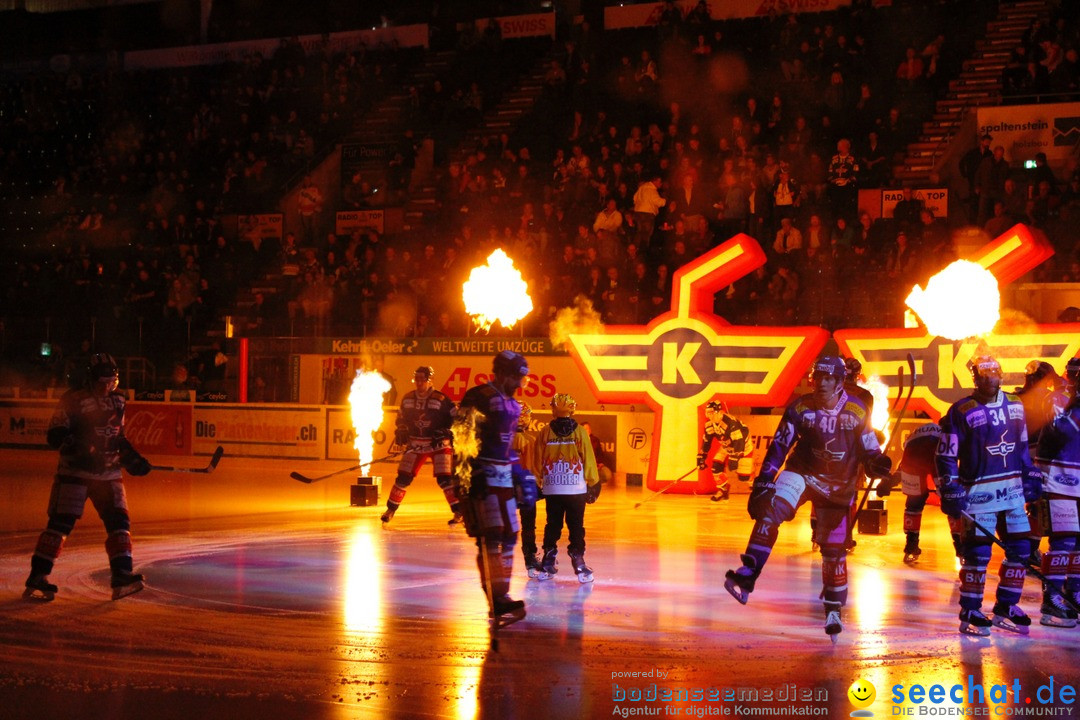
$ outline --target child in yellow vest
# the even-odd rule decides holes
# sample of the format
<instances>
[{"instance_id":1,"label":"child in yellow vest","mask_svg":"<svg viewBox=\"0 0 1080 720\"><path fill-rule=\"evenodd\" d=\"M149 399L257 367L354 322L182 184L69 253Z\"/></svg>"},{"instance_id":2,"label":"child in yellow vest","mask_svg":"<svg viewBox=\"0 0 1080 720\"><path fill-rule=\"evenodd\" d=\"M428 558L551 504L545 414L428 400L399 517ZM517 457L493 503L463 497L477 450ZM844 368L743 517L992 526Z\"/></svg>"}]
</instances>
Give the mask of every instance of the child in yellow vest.
<instances>
[{"instance_id":1,"label":"child in yellow vest","mask_svg":"<svg viewBox=\"0 0 1080 720\"><path fill-rule=\"evenodd\" d=\"M601 486L591 442L586 431L572 418L577 402L568 394L560 393L553 397L551 404L554 417L549 425L541 429L532 447L532 469L542 487L546 501L547 518L543 540L544 553L539 574L540 579L549 579L557 573L556 545L561 536L564 520L569 532L568 554L580 583L593 582L592 570L584 562L585 542L584 515L586 505L595 501L599 494Z\"/></svg>"}]
</instances>

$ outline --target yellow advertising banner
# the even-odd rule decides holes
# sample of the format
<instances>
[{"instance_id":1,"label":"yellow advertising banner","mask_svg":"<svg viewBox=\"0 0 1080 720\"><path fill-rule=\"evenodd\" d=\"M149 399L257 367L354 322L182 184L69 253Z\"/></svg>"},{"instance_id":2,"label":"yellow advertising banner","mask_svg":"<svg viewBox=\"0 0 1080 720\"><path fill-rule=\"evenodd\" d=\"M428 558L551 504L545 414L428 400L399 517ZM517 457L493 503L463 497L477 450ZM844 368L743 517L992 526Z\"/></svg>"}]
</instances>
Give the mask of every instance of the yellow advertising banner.
<instances>
[{"instance_id":1,"label":"yellow advertising banner","mask_svg":"<svg viewBox=\"0 0 1080 720\"><path fill-rule=\"evenodd\" d=\"M324 450L323 433L325 429L325 408L281 405L202 405L196 404L193 412L194 428L192 448L193 455L212 455L218 445L224 447L226 454L253 457L284 457L306 459L322 459Z\"/></svg>"}]
</instances>

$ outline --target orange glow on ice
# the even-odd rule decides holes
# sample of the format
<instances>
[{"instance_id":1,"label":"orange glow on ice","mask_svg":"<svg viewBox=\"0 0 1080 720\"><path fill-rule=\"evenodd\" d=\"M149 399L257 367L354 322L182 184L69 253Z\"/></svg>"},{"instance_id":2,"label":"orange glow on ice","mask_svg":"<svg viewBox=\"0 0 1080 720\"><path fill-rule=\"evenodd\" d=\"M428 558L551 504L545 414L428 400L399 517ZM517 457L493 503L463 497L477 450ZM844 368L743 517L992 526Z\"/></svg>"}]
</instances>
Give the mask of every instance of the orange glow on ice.
<instances>
[{"instance_id":1,"label":"orange glow on ice","mask_svg":"<svg viewBox=\"0 0 1080 720\"><path fill-rule=\"evenodd\" d=\"M496 321L509 329L533 310L533 304L528 292L528 288L519 270L514 267L512 259L501 249L496 249L488 258L486 264L473 269L463 287L463 299L467 313L471 316L478 329L488 331Z\"/></svg>"}]
</instances>

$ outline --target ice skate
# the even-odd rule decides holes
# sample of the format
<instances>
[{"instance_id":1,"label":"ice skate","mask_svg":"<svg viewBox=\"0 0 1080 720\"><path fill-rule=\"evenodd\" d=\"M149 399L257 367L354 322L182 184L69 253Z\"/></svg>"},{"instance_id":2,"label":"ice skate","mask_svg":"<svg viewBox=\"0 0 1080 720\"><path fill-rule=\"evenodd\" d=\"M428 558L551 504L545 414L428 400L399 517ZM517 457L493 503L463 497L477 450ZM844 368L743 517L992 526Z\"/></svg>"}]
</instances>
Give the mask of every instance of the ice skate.
<instances>
[{"instance_id":1,"label":"ice skate","mask_svg":"<svg viewBox=\"0 0 1080 720\"><path fill-rule=\"evenodd\" d=\"M983 637L990 635L991 621L979 610L968 610L961 610L960 617L959 633Z\"/></svg>"},{"instance_id":2,"label":"ice skate","mask_svg":"<svg viewBox=\"0 0 1080 720\"><path fill-rule=\"evenodd\" d=\"M1002 603L996 603L993 609L992 625L1002 629L1024 635L1029 633L1031 621L1027 615L1015 605L1006 605Z\"/></svg>"},{"instance_id":3,"label":"ice skate","mask_svg":"<svg viewBox=\"0 0 1080 720\"><path fill-rule=\"evenodd\" d=\"M1041 614L1040 624L1050 627L1072 628L1077 626L1077 613L1070 607L1059 594L1046 594L1040 609Z\"/></svg>"},{"instance_id":4,"label":"ice skate","mask_svg":"<svg viewBox=\"0 0 1080 720\"><path fill-rule=\"evenodd\" d=\"M545 548L543 556L537 576L541 580L551 579L556 574L558 569L557 556L557 548Z\"/></svg>"},{"instance_id":5,"label":"ice skate","mask_svg":"<svg viewBox=\"0 0 1080 720\"><path fill-rule=\"evenodd\" d=\"M396 509L391 509L389 508L381 515L380 520L384 525L389 523L392 519L396 513Z\"/></svg>"},{"instance_id":6,"label":"ice skate","mask_svg":"<svg viewBox=\"0 0 1080 720\"><path fill-rule=\"evenodd\" d=\"M23 593L23 598L48 602L53 600L58 590L57 585L47 582L47 576L31 574L27 579L25 583L25 589Z\"/></svg>"},{"instance_id":7,"label":"ice skate","mask_svg":"<svg viewBox=\"0 0 1080 720\"><path fill-rule=\"evenodd\" d=\"M523 601L517 600L512 600L507 594L494 600L494 608L488 613L489 618L494 618L496 625L500 628L505 627L521 620L525 618L526 614L525 605Z\"/></svg>"},{"instance_id":8,"label":"ice skate","mask_svg":"<svg viewBox=\"0 0 1080 720\"><path fill-rule=\"evenodd\" d=\"M749 595L753 590L758 574L755 557L744 554L740 556L743 566L734 570L727 570L724 587L737 601L744 605L747 603Z\"/></svg>"},{"instance_id":9,"label":"ice skate","mask_svg":"<svg viewBox=\"0 0 1080 720\"><path fill-rule=\"evenodd\" d=\"M584 554L569 553L574 571L577 576L579 582L583 584L593 582L594 578L592 569L588 567L584 560Z\"/></svg>"},{"instance_id":10,"label":"ice skate","mask_svg":"<svg viewBox=\"0 0 1080 720\"><path fill-rule=\"evenodd\" d=\"M455 512L452 518L447 522L448 526L453 526L458 525L463 523L463 515L459 512ZM388 518L386 518L386 514L384 512L383 522L388 522ZM390 517L392 517L393 513L390 513Z\"/></svg>"},{"instance_id":11,"label":"ice skate","mask_svg":"<svg viewBox=\"0 0 1080 720\"><path fill-rule=\"evenodd\" d=\"M144 582L144 575L136 573L114 573L111 580L112 594L112 599L117 600L141 591L145 587Z\"/></svg>"},{"instance_id":12,"label":"ice skate","mask_svg":"<svg viewBox=\"0 0 1080 720\"><path fill-rule=\"evenodd\" d=\"M714 503L722 500L728 500L730 495L730 484L725 483L720 486L715 494L710 498Z\"/></svg>"},{"instance_id":13,"label":"ice skate","mask_svg":"<svg viewBox=\"0 0 1080 720\"><path fill-rule=\"evenodd\" d=\"M837 643L839 635L843 629L841 618L841 603L832 601L824 602L826 615L824 630L831 640L833 644Z\"/></svg>"},{"instance_id":14,"label":"ice skate","mask_svg":"<svg viewBox=\"0 0 1080 720\"><path fill-rule=\"evenodd\" d=\"M919 546L917 537L912 537L909 533L904 549L904 555L903 562L908 565L912 565L917 563L921 554L921 550Z\"/></svg>"},{"instance_id":15,"label":"ice skate","mask_svg":"<svg viewBox=\"0 0 1080 720\"><path fill-rule=\"evenodd\" d=\"M535 552L527 552L523 551L525 567L529 578L534 579L538 578L541 572L541 567L540 562Z\"/></svg>"}]
</instances>

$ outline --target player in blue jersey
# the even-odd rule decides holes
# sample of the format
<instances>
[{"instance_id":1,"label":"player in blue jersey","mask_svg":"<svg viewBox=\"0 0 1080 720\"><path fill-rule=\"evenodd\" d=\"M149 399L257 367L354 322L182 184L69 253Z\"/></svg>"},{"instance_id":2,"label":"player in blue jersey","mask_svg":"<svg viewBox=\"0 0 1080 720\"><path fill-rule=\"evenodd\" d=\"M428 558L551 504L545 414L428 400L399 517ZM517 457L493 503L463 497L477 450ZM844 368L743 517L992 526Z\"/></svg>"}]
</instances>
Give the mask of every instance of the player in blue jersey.
<instances>
[{"instance_id":1,"label":"player in blue jersey","mask_svg":"<svg viewBox=\"0 0 1080 720\"><path fill-rule=\"evenodd\" d=\"M1044 512L1035 514L1042 517L1042 533L1049 536L1049 550L1041 557L1041 569L1044 575L1067 593L1074 602L1080 602L1080 400L1075 391L1076 380L1080 370L1080 359L1072 357L1067 364L1065 378L1073 394L1060 414L1042 429L1034 460L1044 472L1043 497L1039 502ZM1040 623L1047 626L1071 628L1077 626L1077 614L1049 584L1044 584Z\"/></svg>"},{"instance_id":2,"label":"player in blue jersey","mask_svg":"<svg viewBox=\"0 0 1080 720\"><path fill-rule=\"evenodd\" d=\"M1017 396L1001 390L1002 373L1000 364L992 357L984 355L973 358L971 367L975 388L971 395L953 404L941 420L942 434L935 457L942 509L950 517L963 517L961 536L963 554L960 575L960 633L984 636L989 634L991 625L1022 634L1028 634L1031 619L1018 607L1026 574L1025 560L1030 552L1030 526L1024 503L1036 501L1041 492L1042 475L1031 459L1023 404ZM981 612L988 563L992 554L992 540L976 528L969 518L1002 536L1007 552L1001 566L992 620Z\"/></svg>"},{"instance_id":3,"label":"player in blue jersey","mask_svg":"<svg viewBox=\"0 0 1080 720\"><path fill-rule=\"evenodd\" d=\"M492 381L469 389L460 403L459 416L474 412L479 414L476 425L476 453L468 460L467 487L460 472L458 490L467 533L476 540L478 551L477 560L483 587L489 595L489 613L501 625L517 621L525 616L524 602L510 599L509 592L514 555L519 529L518 504L534 505L538 496L535 477L523 469L513 445L522 407L513 396L529 372L524 356L504 350L494 357Z\"/></svg>"},{"instance_id":4,"label":"player in blue jersey","mask_svg":"<svg viewBox=\"0 0 1080 720\"><path fill-rule=\"evenodd\" d=\"M777 539L779 525L794 518L799 507L809 501L816 510L817 522L815 539L821 550L823 590L826 622L824 631L835 641L842 630L841 609L847 598L846 544L850 509L856 490L860 468L873 478L887 478L892 465L882 452L865 404L844 390L845 364L840 357L824 356L814 364L812 374L813 392L798 398L786 408L750 494L747 510L755 523L740 567L727 572L725 587L740 603L746 603Z\"/></svg>"},{"instance_id":5,"label":"player in blue jersey","mask_svg":"<svg viewBox=\"0 0 1080 720\"><path fill-rule=\"evenodd\" d=\"M91 356L87 370L86 387L67 392L58 402L46 435L48 444L59 451L59 461L49 500L47 528L40 535L31 562L31 571L25 583L24 597L53 600L58 587L48 580L65 540L83 514L86 501L90 500L103 522L107 533L105 545L111 572L112 596L115 600L143 589L143 575L133 572L130 522L121 469L139 477L150 472L152 466L134 448L124 434L125 395L118 392L118 366L111 355L100 353Z\"/></svg>"}]
</instances>

